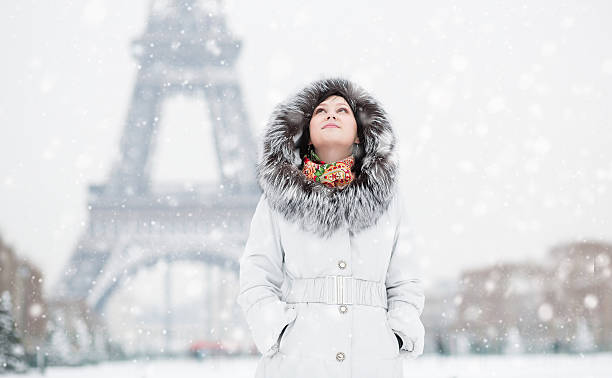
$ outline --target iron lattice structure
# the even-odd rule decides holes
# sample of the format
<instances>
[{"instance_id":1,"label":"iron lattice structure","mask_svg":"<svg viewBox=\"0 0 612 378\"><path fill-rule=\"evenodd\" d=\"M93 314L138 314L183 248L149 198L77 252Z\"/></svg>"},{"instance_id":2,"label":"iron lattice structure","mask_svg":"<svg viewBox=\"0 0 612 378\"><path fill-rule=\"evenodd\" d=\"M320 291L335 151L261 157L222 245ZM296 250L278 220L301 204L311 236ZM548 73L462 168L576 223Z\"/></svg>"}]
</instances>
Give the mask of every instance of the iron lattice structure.
<instances>
[{"instance_id":1,"label":"iron lattice structure","mask_svg":"<svg viewBox=\"0 0 612 378\"><path fill-rule=\"evenodd\" d=\"M161 261L192 260L232 273L236 278L239 267L238 259L245 242L250 217L260 193L255 176L255 146L234 66L242 44L229 33L219 2L184 0L151 1L146 32L131 44L139 67L120 144L120 155L114 164L106 182L98 185L90 185L88 203L89 217L87 230L81 236L53 293L58 299L85 300L97 313L101 313L113 292L138 271ZM155 137L162 117L161 104L176 93L202 97L208 105L221 185L197 185L187 188L151 184L151 158L155 150ZM209 282L209 293L215 293L210 312L220 310L227 301L221 282ZM169 302L169 289L164 295Z\"/></svg>"}]
</instances>

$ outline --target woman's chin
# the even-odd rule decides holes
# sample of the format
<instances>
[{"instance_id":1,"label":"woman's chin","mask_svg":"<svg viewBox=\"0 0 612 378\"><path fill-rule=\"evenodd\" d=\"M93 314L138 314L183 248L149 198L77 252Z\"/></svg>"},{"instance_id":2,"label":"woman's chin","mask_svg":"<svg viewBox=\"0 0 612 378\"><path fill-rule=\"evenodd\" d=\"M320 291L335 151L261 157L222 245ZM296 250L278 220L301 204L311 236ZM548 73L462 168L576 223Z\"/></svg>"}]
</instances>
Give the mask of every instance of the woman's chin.
<instances>
[{"instance_id":1,"label":"woman's chin","mask_svg":"<svg viewBox=\"0 0 612 378\"><path fill-rule=\"evenodd\" d=\"M342 148L348 148L353 144L349 142L348 142L343 138L330 135L324 138L317 144L316 144L318 149L324 148L322 149L335 148L333 149Z\"/></svg>"}]
</instances>

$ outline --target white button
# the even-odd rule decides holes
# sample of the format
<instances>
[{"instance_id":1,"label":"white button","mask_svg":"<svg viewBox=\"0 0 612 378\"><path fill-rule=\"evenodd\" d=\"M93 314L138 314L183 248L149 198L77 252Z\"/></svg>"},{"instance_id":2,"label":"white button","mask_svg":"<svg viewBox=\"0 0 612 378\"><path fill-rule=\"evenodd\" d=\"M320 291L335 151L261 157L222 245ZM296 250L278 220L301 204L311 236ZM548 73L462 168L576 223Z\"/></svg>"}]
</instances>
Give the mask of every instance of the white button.
<instances>
[{"instance_id":1,"label":"white button","mask_svg":"<svg viewBox=\"0 0 612 378\"><path fill-rule=\"evenodd\" d=\"M336 359L341 362L342 361L345 359L345 356L343 352L338 352L336 355Z\"/></svg>"},{"instance_id":2,"label":"white button","mask_svg":"<svg viewBox=\"0 0 612 378\"><path fill-rule=\"evenodd\" d=\"M347 312L348 311L348 307L345 305L340 305L339 308L340 313L344 313L343 314Z\"/></svg>"},{"instance_id":3,"label":"white button","mask_svg":"<svg viewBox=\"0 0 612 378\"><path fill-rule=\"evenodd\" d=\"M347 265L345 261L344 260L340 260L338 263L338 267L341 269L345 269Z\"/></svg>"}]
</instances>

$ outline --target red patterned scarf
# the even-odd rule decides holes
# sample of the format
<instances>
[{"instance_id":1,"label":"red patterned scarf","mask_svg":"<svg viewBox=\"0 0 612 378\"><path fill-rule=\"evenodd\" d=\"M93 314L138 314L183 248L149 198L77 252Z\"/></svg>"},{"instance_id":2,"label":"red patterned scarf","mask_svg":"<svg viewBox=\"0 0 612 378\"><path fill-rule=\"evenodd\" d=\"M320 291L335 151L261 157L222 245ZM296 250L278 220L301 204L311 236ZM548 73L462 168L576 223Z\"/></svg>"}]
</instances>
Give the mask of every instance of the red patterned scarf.
<instances>
[{"instance_id":1,"label":"red patterned scarf","mask_svg":"<svg viewBox=\"0 0 612 378\"><path fill-rule=\"evenodd\" d=\"M331 188L336 187L343 187L349 184L354 178L354 173L351 171L355 161L354 156L350 155L343 159L333 163L326 163L320 160L314 151L314 149L310 149L308 154L305 154L303 160L303 173L310 179L316 182L319 182Z\"/></svg>"}]
</instances>

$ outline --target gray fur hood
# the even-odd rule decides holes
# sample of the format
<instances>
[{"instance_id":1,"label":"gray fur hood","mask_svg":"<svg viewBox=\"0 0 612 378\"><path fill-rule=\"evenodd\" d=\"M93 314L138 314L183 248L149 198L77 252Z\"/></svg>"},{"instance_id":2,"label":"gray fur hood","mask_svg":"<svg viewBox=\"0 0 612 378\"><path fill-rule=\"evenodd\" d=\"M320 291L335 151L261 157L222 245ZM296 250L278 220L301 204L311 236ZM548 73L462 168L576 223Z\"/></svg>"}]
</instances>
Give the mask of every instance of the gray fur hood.
<instances>
[{"instance_id":1,"label":"gray fur hood","mask_svg":"<svg viewBox=\"0 0 612 378\"><path fill-rule=\"evenodd\" d=\"M354 233L374 225L382 214L387 210L396 189L399 166L396 149L397 138L381 105L362 88L343 78L329 78L315 81L275 107L263 134L263 149L256 165L257 180L266 197L271 208L278 212L289 222L298 222L302 229L326 238L343 226ZM305 131L319 97L331 89L340 89L349 95L347 100L362 126L363 136L360 140L364 153L362 157L361 171L348 186L340 188L330 188L307 178L300 169L302 159L297 142Z\"/></svg>"}]
</instances>

